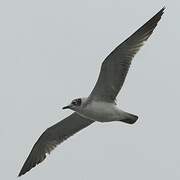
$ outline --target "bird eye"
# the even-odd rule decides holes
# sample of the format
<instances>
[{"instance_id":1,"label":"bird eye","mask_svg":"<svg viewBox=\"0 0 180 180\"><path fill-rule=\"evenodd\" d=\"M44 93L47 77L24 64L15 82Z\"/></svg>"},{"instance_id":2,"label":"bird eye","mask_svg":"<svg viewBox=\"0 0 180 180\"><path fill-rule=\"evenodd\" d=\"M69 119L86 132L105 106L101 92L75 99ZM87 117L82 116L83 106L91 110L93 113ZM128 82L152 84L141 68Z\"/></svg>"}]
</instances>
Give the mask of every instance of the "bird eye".
<instances>
[{"instance_id":1,"label":"bird eye","mask_svg":"<svg viewBox=\"0 0 180 180\"><path fill-rule=\"evenodd\" d=\"M74 100L73 100L71 104L75 106L80 106L81 104L81 99L76 99Z\"/></svg>"},{"instance_id":2,"label":"bird eye","mask_svg":"<svg viewBox=\"0 0 180 180\"><path fill-rule=\"evenodd\" d=\"M73 106L74 105L77 105L77 102L76 101L72 101Z\"/></svg>"}]
</instances>

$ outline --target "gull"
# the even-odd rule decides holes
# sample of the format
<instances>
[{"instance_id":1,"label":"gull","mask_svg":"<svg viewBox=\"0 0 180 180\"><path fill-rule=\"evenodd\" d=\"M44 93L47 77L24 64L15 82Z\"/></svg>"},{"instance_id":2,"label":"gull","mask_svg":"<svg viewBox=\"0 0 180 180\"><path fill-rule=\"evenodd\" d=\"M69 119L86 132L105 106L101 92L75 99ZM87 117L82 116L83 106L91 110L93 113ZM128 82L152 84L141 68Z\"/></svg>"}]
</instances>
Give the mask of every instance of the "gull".
<instances>
[{"instance_id":1,"label":"gull","mask_svg":"<svg viewBox=\"0 0 180 180\"><path fill-rule=\"evenodd\" d=\"M74 111L72 114L56 124L46 129L42 135L39 138L33 147L22 168L18 176L22 175L29 171L38 164L42 162L51 151L59 144L74 134L90 125L96 121L101 122L105 122L120 121L125 123L132 124L136 122L138 118L138 116L124 111L119 108L116 103L116 98L124 82L130 66L132 60L135 55L143 45L145 41L149 38L155 28L161 17L164 12L165 7L164 7L148 21L117 47L110 53L102 63L100 73L97 81L94 88L88 97L84 98L79 98L75 99L68 105L62 108L65 109L70 109Z\"/></svg>"}]
</instances>

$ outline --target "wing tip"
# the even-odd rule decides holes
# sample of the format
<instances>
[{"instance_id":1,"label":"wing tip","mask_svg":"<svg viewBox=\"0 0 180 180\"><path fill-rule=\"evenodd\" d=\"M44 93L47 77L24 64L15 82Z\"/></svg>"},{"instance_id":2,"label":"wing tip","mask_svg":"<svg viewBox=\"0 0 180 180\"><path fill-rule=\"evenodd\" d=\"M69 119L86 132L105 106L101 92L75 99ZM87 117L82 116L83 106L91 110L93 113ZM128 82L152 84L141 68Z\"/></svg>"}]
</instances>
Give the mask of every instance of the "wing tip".
<instances>
[{"instance_id":1,"label":"wing tip","mask_svg":"<svg viewBox=\"0 0 180 180\"><path fill-rule=\"evenodd\" d=\"M151 19L155 19L153 18L158 19L158 22L160 20L162 15L163 15L166 8L167 7L163 6Z\"/></svg>"},{"instance_id":2,"label":"wing tip","mask_svg":"<svg viewBox=\"0 0 180 180\"><path fill-rule=\"evenodd\" d=\"M145 28L147 30L148 27L149 31L149 35L147 39L148 39L150 35L151 35L158 23L161 19L162 15L163 15L166 8L164 5L154 16L145 23L142 27L137 30L137 32L141 29Z\"/></svg>"},{"instance_id":3,"label":"wing tip","mask_svg":"<svg viewBox=\"0 0 180 180\"><path fill-rule=\"evenodd\" d=\"M166 6L163 6L159 12L157 13L164 14L164 12L166 8Z\"/></svg>"},{"instance_id":4,"label":"wing tip","mask_svg":"<svg viewBox=\"0 0 180 180\"><path fill-rule=\"evenodd\" d=\"M22 168L21 171L19 173L17 177L19 177L25 174L27 171L24 171Z\"/></svg>"},{"instance_id":5,"label":"wing tip","mask_svg":"<svg viewBox=\"0 0 180 180\"><path fill-rule=\"evenodd\" d=\"M26 160L23 166L18 175L18 177L19 177L25 174L31 170L33 168L43 161L44 161L45 157L46 159L46 153L41 160L33 162L32 160L30 161L29 162L29 158Z\"/></svg>"},{"instance_id":6,"label":"wing tip","mask_svg":"<svg viewBox=\"0 0 180 180\"><path fill-rule=\"evenodd\" d=\"M163 12L166 8L165 4L162 9Z\"/></svg>"},{"instance_id":7,"label":"wing tip","mask_svg":"<svg viewBox=\"0 0 180 180\"><path fill-rule=\"evenodd\" d=\"M28 168L24 166L23 166L21 170L18 175L18 177L19 177L25 174L33 168L34 167Z\"/></svg>"},{"instance_id":8,"label":"wing tip","mask_svg":"<svg viewBox=\"0 0 180 180\"><path fill-rule=\"evenodd\" d=\"M25 174L28 170L26 169L25 171L24 166L24 164L20 171L18 175L18 177L19 177Z\"/></svg>"},{"instance_id":9,"label":"wing tip","mask_svg":"<svg viewBox=\"0 0 180 180\"><path fill-rule=\"evenodd\" d=\"M157 13L157 15L156 13L154 17L158 17L157 16L161 18L162 14L163 15L166 8L164 5Z\"/></svg>"},{"instance_id":10,"label":"wing tip","mask_svg":"<svg viewBox=\"0 0 180 180\"><path fill-rule=\"evenodd\" d=\"M17 177L19 177L25 174L26 173L22 173L20 172Z\"/></svg>"},{"instance_id":11,"label":"wing tip","mask_svg":"<svg viewBox=\"0 0 180 180\"><path fill-rule=\"evenodd\" d=\"M25 164L22 168L19 174L18 173L18 177L19 177L27 173L28 172L38 164L36 162L35 164L29 165Z\"/></svg>"}]
</instances>

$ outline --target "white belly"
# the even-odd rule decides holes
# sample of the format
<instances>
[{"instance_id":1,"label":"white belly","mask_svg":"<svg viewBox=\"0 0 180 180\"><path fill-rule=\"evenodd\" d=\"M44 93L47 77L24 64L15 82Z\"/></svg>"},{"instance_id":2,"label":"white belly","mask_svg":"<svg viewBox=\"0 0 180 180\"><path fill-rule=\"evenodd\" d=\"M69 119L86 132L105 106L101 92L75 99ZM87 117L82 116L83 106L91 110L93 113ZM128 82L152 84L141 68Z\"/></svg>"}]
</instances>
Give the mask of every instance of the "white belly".
<instances>
[{"instance_id":1,"label":"white belly","mask_svg":"<svg viewBox=\"0 0 180 180\"><path fill-rule=\"evenodd\" d=\"M80 115L93 120L103 122L107 122L119 120L123 118L123 111L120 110L115 104L103 102L95 102L95 101L89 104L84 108L83 107L83 111L81 111Z\"/></svg>"}]
</instances>

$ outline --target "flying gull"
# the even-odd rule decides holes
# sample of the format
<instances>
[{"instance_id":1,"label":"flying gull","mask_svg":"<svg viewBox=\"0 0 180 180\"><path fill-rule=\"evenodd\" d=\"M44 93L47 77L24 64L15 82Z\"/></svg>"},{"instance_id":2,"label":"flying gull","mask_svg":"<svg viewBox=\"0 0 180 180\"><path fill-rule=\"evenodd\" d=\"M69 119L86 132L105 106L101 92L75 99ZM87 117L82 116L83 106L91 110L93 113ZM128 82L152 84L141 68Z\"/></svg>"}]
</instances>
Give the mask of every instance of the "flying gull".
<instances>
[{"instance_id":1,"label":"flying gull","mask_svg":"<svg viewBox=\"0 0 180 180\"><path fill-rule=\"evenodd\" d=\"M96 121L103 122L119 121L131 124L136 123L138 116L132 114L124 111L118 108L115 101L116 97L120 90L123 84L129 69L131 62L133 58L140 48L144 43L150 36L157 25L158 21L160 20L165 8L164 7L148 21L129 37L111 52L102 63L100 73L97 81L94 88L89 97L83 98L79 98L75 99L68 105L62 108L65 109L70 109L74 111L72 114L63 120L45 130L43 134L39 138L33 147L22 168L18 176L23 175L45 159L47 154L48 154L59 144L74 134Z\"/></svg>"}]
</instances>

